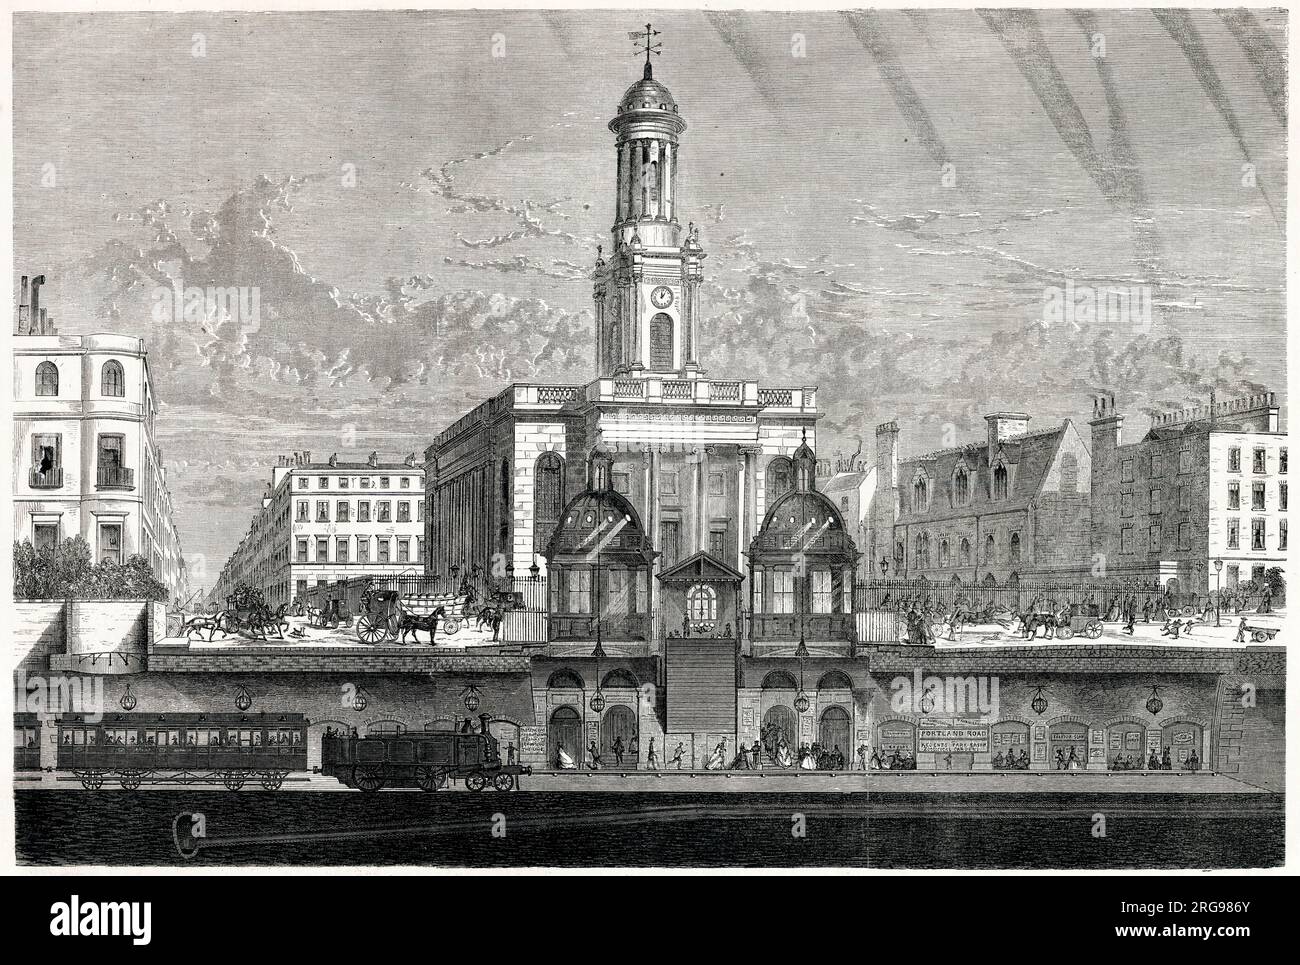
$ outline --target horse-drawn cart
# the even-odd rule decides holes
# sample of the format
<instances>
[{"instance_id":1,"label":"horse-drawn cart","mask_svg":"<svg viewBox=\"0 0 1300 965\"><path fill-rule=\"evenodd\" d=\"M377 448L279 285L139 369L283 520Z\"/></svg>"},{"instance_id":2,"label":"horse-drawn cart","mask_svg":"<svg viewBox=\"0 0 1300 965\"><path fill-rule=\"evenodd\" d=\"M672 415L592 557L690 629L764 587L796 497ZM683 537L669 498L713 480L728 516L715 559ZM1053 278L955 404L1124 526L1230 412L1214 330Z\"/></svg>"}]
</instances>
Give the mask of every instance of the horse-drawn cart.
<instances>
[{"instance_id":1,"label":"horse-drawn cart","mask_svg":"<svg viewBox=\"0 0 1300 965\"><path fill-rule=\"evenodd\" d=\"M356 626L357 637L363 643L373 645L384 642L404 642L408 633L417 644L419 631L429 632L431 645L440 627L448 637L458 632L471 616L468 609L473 599L472 594L404 594L398 589L375 581L362 594Z\"/></svg>"}]
</instances>

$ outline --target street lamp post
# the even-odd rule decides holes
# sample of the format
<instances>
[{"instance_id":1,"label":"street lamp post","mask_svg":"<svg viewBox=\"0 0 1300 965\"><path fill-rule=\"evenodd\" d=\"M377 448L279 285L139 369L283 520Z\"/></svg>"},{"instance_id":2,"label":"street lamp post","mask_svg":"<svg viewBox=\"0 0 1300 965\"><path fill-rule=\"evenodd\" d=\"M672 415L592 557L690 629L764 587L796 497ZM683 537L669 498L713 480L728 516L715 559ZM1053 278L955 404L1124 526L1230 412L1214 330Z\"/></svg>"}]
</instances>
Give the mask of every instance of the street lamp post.
<instances>
[{"instance_id":1,"label":"street lamp post","mask_svg":"<svg viewBox=\"0 0 1300 965\"><path fill-rule=\"evenodd\" d=\"M1216 616L1216 628L1221 626L1220 616L1222 611L1220 609L1221 605L1220 599L1221 595L1220 582L1222 569L1224 564L1222 559L1215 559L1213 564L1216 574L1215 608Z\"/></svg>"}]
</instances>

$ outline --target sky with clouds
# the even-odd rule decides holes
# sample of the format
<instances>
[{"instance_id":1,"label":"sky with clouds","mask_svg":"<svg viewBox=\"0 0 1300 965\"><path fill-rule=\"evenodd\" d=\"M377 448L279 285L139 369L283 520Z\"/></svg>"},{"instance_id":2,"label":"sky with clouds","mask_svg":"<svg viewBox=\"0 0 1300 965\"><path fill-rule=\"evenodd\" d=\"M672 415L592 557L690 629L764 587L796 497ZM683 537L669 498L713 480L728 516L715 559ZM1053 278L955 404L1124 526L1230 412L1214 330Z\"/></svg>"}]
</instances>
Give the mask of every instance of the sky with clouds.
<instances>
[{"instance_id":1,"label":"sky with clouds","mask_svg":"<svg viewBox=\"0 0 1300 965\"><path fill-rule=\"evenodd\" d=\"M606 122L641 67L627 38L647 14L565 11L178 15L43 14L15 19L15 253L18 273L47 275L42 298L63 333L114 331L145 336L162 405L158 426L185 547L206 586L246 530L278 454L300 449L350 456L420 452L443 427L511 381L584 382L593 374L590 270L612 222L615 157ZM1285 383L1286 15L1278 11L965 11L853 13L653 13L664 47L654 69L682 106L681 217L697 222L707 252L703 360L710 371L820 389L822 455L871 447L874 424L897 417L904 451L923 451L982 434L985 411L1029 411L1036 425L1090 418L1093 393L1111 390L1138 435L1150 411L1267 387L1281 392ZM174 285L256 287L259 322L159 317L155 293ZM1150 317L1045 313L1046 292L1064 287L1149 291Z\"/></svg>"}]
</instances>

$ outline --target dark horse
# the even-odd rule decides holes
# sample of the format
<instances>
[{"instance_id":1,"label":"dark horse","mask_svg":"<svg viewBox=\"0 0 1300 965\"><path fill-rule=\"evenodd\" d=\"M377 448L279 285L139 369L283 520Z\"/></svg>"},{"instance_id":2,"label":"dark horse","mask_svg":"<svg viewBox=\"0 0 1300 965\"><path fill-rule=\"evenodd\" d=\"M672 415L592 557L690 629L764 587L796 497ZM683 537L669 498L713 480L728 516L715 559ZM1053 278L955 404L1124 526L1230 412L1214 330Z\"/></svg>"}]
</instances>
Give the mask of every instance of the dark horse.
<instances>
[{"instance_id":1,"label":"dark horse","mask_svg":"<svg viewBox=\"0 0 1300 965\"><path fill-rule=\"evenodd\" d=\"M398 643L405 643L406 634L411 633L413 643L419 644L417 632L422 630L429 633L431 646L435 641L436 633L439 622L447 614L444 606L438 606L431 613L424 615L412 612L403 608L399 608Z\"/></svg>"}]
</instances>

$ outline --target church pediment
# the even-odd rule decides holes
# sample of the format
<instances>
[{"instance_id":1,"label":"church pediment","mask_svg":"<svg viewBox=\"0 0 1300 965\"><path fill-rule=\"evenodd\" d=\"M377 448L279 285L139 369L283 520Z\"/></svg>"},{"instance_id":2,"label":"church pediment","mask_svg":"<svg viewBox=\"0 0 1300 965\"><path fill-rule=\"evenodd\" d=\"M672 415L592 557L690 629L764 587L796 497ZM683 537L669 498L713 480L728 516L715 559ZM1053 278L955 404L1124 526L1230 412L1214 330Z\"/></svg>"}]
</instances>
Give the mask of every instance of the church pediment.
<instances>
[{"instance_id":1,"label":"church pediment","mask_svg":"<svg viewBox=\"0 0 1300 965\"><path fill-rule=\"evenodd\" d=\"M685 583L708 582L741 582L744 578L743 574L705 551L700 551L661 573L658 578L662 582L680 582Z\"/></svg>"}]
</instances>

